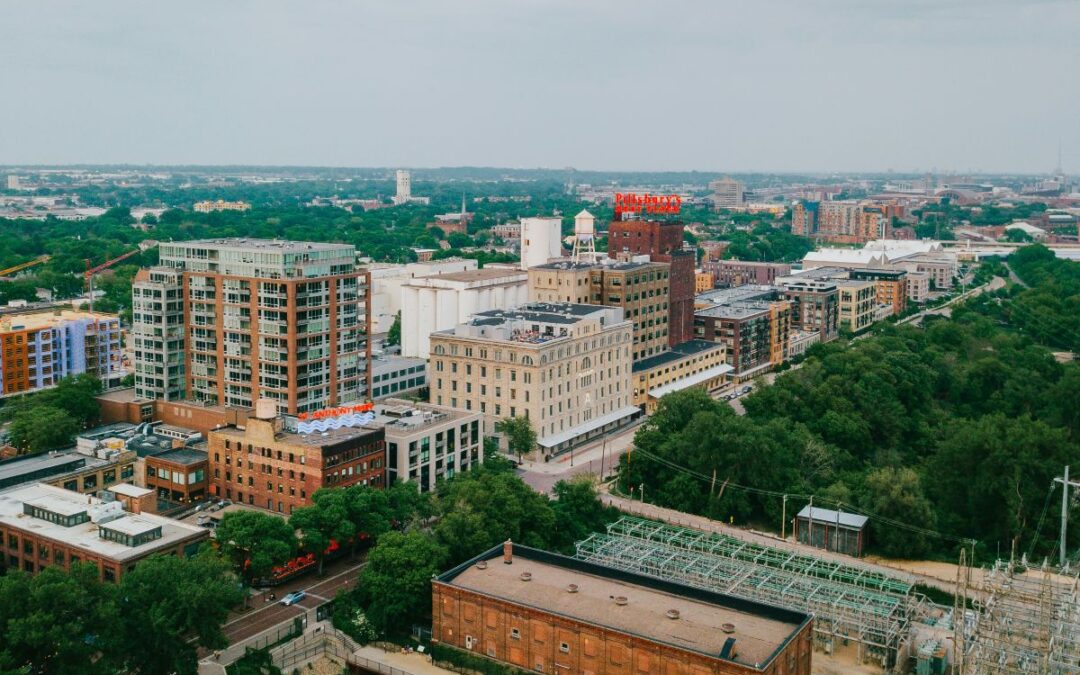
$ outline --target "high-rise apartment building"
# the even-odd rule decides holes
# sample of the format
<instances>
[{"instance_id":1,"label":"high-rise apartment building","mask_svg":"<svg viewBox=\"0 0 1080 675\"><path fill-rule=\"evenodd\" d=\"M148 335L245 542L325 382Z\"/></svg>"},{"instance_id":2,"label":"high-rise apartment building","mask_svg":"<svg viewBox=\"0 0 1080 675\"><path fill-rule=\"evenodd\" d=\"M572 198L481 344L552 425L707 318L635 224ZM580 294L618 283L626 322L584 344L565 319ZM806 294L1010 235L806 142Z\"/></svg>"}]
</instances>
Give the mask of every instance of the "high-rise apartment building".
<instances>
[{"instance_id":1,"label":"high-rise apartment building","mask_svg":"<svg viewBox=\"0 0 1080 675\"><path fill-rule=\"evenodd\" d=\"M483 312L452 329L431 334L430 393L431 403L483 413L487 431L491 432L498 421L512 417L529 418L545 457L559 453L625 424L639 413L631 398L631 360L633 327L620 308L568 303L531 303L518 308Z\"/></svg>"},{"instance_id":2,"label":"high-rise apartment building","mask_svg":"<svg viewBox=\"0 0 1080 675\"><path fill-rule=\"evenodd\" d=\"M725 177L709 183L709 187L712 192L710 198L715 209L726 208L737 208L743 206L745 201L744 188L744 184L729 177Z\"/></svg>"},{"instance_id":3,"label":"high-rise apartment building","mask_svg":"<svg viewBox=\"0 0 1080 675\"><path fill-rule=\"evenodd\" d=\"M120 376L121 359L119 318L115 315L68 310L47 311L6 314L0 320L0 389L3 396L29 392L55 385L66 376L90 373L107 383L111 376Z\"/></svg>"},{"instance_id":4,"label":"high-rise apartment building","mask_svg":"<svg viewBox=\"0 0 1080 675\"><path fill-rule=\"evenodd\" d=\"M134 345L135 385L138 398L169 400L182 400L185 395L183 272L174 268L141 269L133 280L131 337Z\"/></svg>"},{"instance_id":5,"label":"high-rise apartment building","mask_svg":"<svg viewBox=\"0 0 1080 675\"><path fill-rule=\"evenodd\" d=\"M142 348L136 351L136 369L143 373L143 394L157 398L159 393L181 393L188 399L208 404L250 407L261 397L275 400L280 411L299 413L370 398L370 358L367 272L356 270L353 245L245 239L221 239L166 243L160 245L160 267L148 271L149 278L136 284ZM167 334L175 325L175 306L168 301L177 279L166 274L170 270L180 273L180 295L183 306L183 344L169 338L146 346L158 327ZM178 391L173 369L177 347L183 351L183 389ZM167 377L157 378L159 364L166 369ZM154 293L161 291L161 302L156 302Z\"/></svg>"},{"instance_id":6,"label":"high-rise apartment building","mask_svg":"<svg viewBox=\"0 0 1080 675\"><path fill-rule=\"evenodd\" d=\"M670 264L669 305L669 347L693 339L696 253L683 249L683 223L675 221L617 220L610 223L608 242L608 254L610 258L623 259L637 255L649 255L652 261Z\"/></svg>"},{"instance_id":7,"label":"high-rise apartment building","mask_svg":"<svg viewBox=\"0 0 1080 675\"><path fill-rule=\"evenodd\" d=\"M564 302L603 305L623 308L625 318L634 323L633 362L660 353L668 348L669 276L670 266L664 263L642 262L620 262L608 260L604 263L561 261L529 268L529 299L534 302L557 303Z\"/></svg>"}]
</instances>

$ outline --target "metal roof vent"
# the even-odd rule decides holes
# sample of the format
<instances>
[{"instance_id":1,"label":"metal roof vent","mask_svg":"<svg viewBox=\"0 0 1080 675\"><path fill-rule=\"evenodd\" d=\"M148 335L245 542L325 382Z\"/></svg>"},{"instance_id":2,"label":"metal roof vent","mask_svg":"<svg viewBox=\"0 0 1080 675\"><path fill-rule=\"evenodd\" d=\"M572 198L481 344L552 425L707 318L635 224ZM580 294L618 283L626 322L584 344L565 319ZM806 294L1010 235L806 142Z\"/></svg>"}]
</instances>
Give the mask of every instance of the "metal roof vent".
<instances>
[{"instance_id":1,"label":"metal roof vent","mask_svg":"<svg viewBox=\"0 0 1080 675\"><path fill-rule=\"evenodd\" d=\"M666 615L669 619L676 620L680 618L680 614L679 610L675 609L670 609L666 611Z\"/></svg>"},{"instance_id":2,"label":"metal roof vent","mask_svg":"<svg viewBox=\"0 0 1080 675\"><path fill-rule=\"evenodd\" d=\"M531 580L532 576L531 572L525 571L527 572L522 572L520 575L520 579L523 581L527 582Z\"/></svg>"},{"instance_id":3,"label":"metal roof vent","mask_svg":"<svg viewBox=\"0 0 1080 675\"><path fill-rule=\"evenodd\" d=\"M735 625L732 623L725 623L721 625L721 630L726 634L730 634L735 632Z\"/></svg>"},{"instance_id":4,"label":"metal roof vent","mask_svg":"<svg viewBox=\"0 0 1080 675\"><path fill-rule=\"evenodd\" d=\"M616 596L614 599L616 605L620 606L624 606L628 604L628 598L625 596Z\"/></svg>"},{"instance_id":5,"label":"metal roof vent","mask_svg":"<svg viewBox=\"0 0 1080 675\"><path fill-rule=\"evenodd\" d=\"M482 570L487 569L487 562L482 560L483 561L479 561L476 565L477 569L478 569Z\"/></svg>"},{"instance_id":6,"label":"metal roof vent","mask_svg":"<svg viewBox=\"0 0 1080 675\"><path fill-rule=\"evenodd\" d=\"M577 593L580 587L576 584L572 583L566 587L566 591L569 593Z\"/></svg>"}]
</instances>

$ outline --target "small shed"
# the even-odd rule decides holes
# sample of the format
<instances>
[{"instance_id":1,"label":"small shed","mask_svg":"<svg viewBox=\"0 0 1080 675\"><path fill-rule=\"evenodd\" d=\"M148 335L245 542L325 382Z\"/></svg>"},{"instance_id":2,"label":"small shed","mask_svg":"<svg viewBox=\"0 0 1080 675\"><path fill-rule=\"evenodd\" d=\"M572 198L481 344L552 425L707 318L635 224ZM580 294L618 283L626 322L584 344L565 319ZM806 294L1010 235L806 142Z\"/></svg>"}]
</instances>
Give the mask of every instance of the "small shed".
<instances>
[{"instance_id":1,"label":"small shed","mask_svg":"<svg viewBox=\"0 0 1080 675\"><path fill-rule=\"evenodd\" d=\"M800 543L861 558L865 541L865 529L868 517L835 510L806 506L797 515L795 521L796 540Z\"/></svg>"}]
</instances>

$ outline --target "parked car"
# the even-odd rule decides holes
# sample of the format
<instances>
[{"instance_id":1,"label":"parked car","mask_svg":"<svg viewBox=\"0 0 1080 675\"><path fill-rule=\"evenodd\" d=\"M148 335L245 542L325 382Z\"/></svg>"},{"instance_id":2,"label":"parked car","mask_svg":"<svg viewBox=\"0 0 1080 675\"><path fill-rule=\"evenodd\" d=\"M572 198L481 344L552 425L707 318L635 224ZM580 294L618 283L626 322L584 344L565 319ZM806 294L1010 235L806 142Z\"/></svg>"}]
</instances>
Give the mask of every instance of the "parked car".
<instances>
[{"instance_id":1,"label":"parked car","mask_svg":"<svg viewBox=\"0 0 1080 675\"><path fill-rule=\"evenodd\" d=\"M302 590L290 593L283 597L279 604L286 606L290 606L297 603L306 597L306 592Z\"/></svg>"},{"instance_id":2,"label":"parked car","mask_svg":"<svg viewBox=\"0 0 1080 675\"><path fill-rule=\"evenodd\" d=\"M740 394L747 394L751 392L753 387L749 386L745 386L740 390Z\"/></svg>"}]
</instances>

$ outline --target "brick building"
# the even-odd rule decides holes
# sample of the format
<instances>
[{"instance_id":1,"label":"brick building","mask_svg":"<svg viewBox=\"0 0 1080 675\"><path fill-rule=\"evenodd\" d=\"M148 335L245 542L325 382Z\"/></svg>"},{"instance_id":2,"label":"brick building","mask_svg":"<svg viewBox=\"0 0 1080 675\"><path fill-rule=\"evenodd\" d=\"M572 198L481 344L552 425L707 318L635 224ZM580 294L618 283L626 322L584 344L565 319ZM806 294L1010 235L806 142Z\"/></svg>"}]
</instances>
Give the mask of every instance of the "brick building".
<instances>
[{"instance_id":1,"label":"brick building","mask_svg":"<svg viewBox=\"0 0 1080 675\"><path fill-rule=\"evenodd\" d=\"M244 428L228 427L209 432L208 452L211 496L228 499L281 513L291 513L295 508L311 505L311 494L323 487L344 487L360 483L378 487L386 487L386 456L383 430L351 426L324 425L316 431L302 431L297 417L279 418L270 405L246 420ZM346 418L352 413L343 409L336 418Z\"/></svg>"},{"instance_id":2,"label":"brick building","mask_svg":"<svg viewBox=\"0 0 1080 675\"><path fill-rule=\"evenodd\" d=\"M146 488L154 490L160 499L170 502L186 504L203 500L207 497L208 477L208 452L189 448L178 448L163 453L147 456L145 460L145 480Z\"/></svg>"},{"instance_id":3,"label":"brick building","mask_svg":"<svg viewBox=\"0 0 1080 675\"><path fill-rule=\"evenodd\" d=\"M126 512L121 501L106 502L88 495L81 495L51 485L33 484L0 492L0 550L4 566L33 574L49 566L67 569L74 563L82 562L96 565L102 581L115 582L141 560L156 554L189 556L210 536L208 530L145 512L137 514Z\"/></svg>"},{"instance_id":4,"label":"brick building","mask_svg":"<svg viewBox=\"0 0 1080 675\"><path fill-rule=\"evenodd\" d=\"M623 259L636 255L649 255L652 261L670 264L669 305L669 346L674 346L693 338L696 255L694 251L683 249L683 224L677 221L617 220L610 223L608 238L608 254L610 258Z\"/></svg>"},{"instance_id":5,"label":"brick building","mask_svg":"<svg viewBox=\"0 0 1080 675\"><path fill-rule=\"evenodd\" d=\"M646 673L736 675L759 673L774 675L810 675L812 654L812 615L651 578L506 542L441 575L433 580L433 640L525 670L546 673L577 673L595 675Z\"/></svg>"},{"instance_id":6,"label":"brick building","mask_svg":"<svg viewBox=\"0 0 1080 675\"><path fill-rule=\"evenodd\" d=\"M791 273L791 265L784 263L744 261L738 260L721 260L704 264L702 268L714 272L717 287L735 287L750 284L775 284L777 278Z\"/></svg>"}]
</instances>

